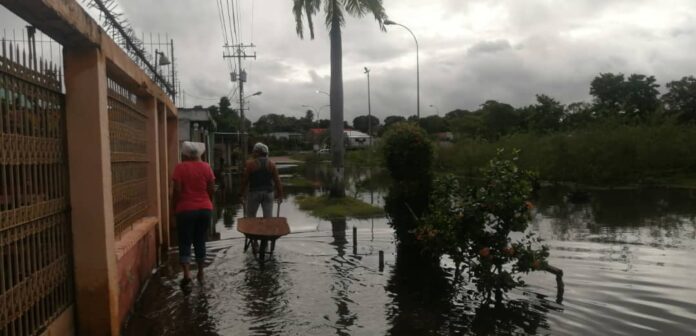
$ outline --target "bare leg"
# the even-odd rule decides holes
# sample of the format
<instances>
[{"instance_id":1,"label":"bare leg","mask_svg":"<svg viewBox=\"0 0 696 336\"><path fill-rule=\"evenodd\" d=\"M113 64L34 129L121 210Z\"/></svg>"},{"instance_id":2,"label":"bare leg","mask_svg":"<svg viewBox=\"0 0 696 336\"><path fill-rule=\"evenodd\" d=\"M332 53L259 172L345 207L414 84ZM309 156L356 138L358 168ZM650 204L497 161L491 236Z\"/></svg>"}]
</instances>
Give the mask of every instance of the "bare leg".
<instances>
[{"instance_id":1,"label":"bare leg","mask_svg":"<svg viewBox=\"0 0 696 336\"><path fill-rule=\"evenodd\" d=\"M204 278L204 262L202 261L201 261L197 262L198 267L197 278L197 279L199 282L203 282Z\"/></svg>"},{"instance_id":2,"label":"bare leg","mask_svg":"<svg viewBox=\"0 0 696 336\"><path fill-rule=\"evenodd\" d=\"M183 275L184 279L190 279L190 264L188 263L183 263L181 264L183 271Z\"/></svg>"}]
</instances>

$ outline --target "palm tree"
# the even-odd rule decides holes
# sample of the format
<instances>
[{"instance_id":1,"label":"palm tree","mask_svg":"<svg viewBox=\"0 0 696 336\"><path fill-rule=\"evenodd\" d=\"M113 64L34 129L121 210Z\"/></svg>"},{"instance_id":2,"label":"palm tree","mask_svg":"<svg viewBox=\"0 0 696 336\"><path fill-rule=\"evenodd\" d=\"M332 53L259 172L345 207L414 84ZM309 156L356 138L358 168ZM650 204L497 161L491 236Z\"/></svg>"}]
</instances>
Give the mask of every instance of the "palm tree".
<instances>
[{"instance_id":1,"label":"palm tree","mask_svg":"<svg viewBox=\"0 0 696 336\"><path fill-rule=\"evenodd\" d=\"M314 39L314 29L313 16L320 11L323 3L325 14L325 23L329 31L331 46L331 73L330 96L330 127L333 174L331 192L332 197L345 197L344 176L343 109L344 105L342 71L342 49L341 28L345 22L345 13L354 16L361 17L372 12L381 30L385 31L384 22L386 14L381 0L293 0L293 11L296 22L296 30L300 38L304 38L304 18L306 18L311 38Z\"/></svg>"}]
</instances>

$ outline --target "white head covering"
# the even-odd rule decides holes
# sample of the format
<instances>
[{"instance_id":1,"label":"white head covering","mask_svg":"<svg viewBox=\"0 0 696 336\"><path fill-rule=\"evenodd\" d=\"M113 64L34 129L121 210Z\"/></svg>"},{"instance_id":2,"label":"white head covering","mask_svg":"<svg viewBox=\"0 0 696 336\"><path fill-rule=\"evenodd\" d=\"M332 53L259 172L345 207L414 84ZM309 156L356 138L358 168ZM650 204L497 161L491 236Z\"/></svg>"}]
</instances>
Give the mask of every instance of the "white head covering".
<instances>
[{"instance_id":1,"label":"white head covering","mask_svg":"<svg viewBox=\"0 0 696 336\"><path fill-rule=\"evenodd\" d=\"M200 158L205 151L205 144L200 142L198 142L184 141L182 145L182 154L187 157L192 158Z\"/></svg>"},{"instance_id":2,"label":"white head covering","mask_svg":"<svg viewBox=\"0 0 696 336\"><path fill-rule=\"evenodd\" d=\"M255 152L257 152L268 155L269 153L269 147L264 144L259 142L254 145L253 150Z\"/></svg>"}]
</instances>

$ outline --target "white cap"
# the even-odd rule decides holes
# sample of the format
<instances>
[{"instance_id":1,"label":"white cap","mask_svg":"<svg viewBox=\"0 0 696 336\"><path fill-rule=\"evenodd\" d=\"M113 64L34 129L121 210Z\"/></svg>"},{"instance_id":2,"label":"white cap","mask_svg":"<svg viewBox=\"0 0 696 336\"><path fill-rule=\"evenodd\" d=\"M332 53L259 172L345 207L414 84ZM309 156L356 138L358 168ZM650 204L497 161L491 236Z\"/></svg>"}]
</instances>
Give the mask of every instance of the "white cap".
<instances>
[{"instance_id":1,"label":"white cap","mask_svg":"<svg viewBox=\"0 0 696 336\"><path fill-rule=\"evenodd\" d=\"M254 152L258 152L264 154L269 154L269 147L264 144L259 142L254 145L253 150Z\"/></svg>"},{"instance_id":2,"label":"white cap","mask_svg":"<svg viewBox=\"0 0 696 336\"><path fill-rule=\"evenodd\" d=\"M192 158L200 158L205 151L205 144L200 142L196 142L184 141L182 145L182 154L187 157Z\"/></svg>"}]
</instances>

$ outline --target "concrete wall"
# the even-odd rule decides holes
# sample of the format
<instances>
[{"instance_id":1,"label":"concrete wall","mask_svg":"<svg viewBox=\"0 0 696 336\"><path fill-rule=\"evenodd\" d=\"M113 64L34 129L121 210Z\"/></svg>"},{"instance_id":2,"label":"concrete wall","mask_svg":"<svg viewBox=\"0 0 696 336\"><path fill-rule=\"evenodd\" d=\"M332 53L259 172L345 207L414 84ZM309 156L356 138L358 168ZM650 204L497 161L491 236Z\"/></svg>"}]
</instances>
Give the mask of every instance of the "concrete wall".
<instances>
[{"instance_id":1,"label":"concrete wall","mask_svg":"<svg viewBox=\"0 0 696 336\"><path fill-rule=\"evenodd\" d=\"M128 316L129 310L135 303L144 285L152 274L152 270L157 262L157 236L156 231L158 220L156 217L147 217L135 223L133 229L124 234L119 240L116 247L116 254L118 273L118 290L119 288L118 306L124 309L119 309L119 319L122 323Z\"/></svg>"},{"instance_id":2,"label":"concrete wall","mask_svg":"<svg viewBox=\"0 0 696 336\"><path fill-rule=\"evenodd\" d=\"M75 288L75 306L67 310L48 327L44 335L119 335L122 325L141 290L157 264L158 250L165 250L169 246L170 216L168 198L171 193L169 178L178 159L177 111L171 99L128 56L99 26L75 0L0 0L1 4L64 46L64 75L66 91L65 99L69 165ZM107 91L107 77L138 96L138 100L143 102L149 119L147 144L148 168L148 216L136 222L132 229L117 238L114 231Z\"/></svg>"}]
</instances>

